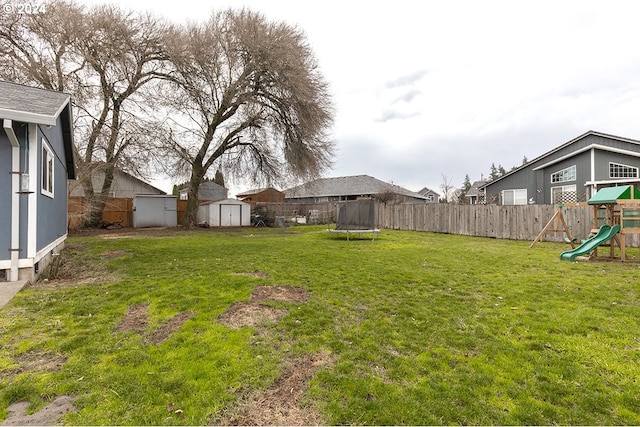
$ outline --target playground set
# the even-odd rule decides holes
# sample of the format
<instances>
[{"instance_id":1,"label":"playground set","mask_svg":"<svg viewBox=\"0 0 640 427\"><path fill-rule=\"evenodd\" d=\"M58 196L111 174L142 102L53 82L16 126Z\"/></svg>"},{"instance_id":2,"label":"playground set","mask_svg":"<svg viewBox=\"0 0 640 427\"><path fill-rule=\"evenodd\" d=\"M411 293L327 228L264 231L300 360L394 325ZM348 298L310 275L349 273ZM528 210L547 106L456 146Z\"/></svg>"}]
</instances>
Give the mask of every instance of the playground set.
<instances>
[{"instance_id":1,"label":"playground set","mask_svg":"<svg viewBox=\"0 0 640 427\"><path fill-rule=\"evenodd\" d=\"M627 236L640 233L640 191L632 185L603 188L588 200L587 204L593 207L593 227L591 231L591 236L576 247L577 242L572 237L562 214L562 205L532 244L531 247L547 232L565 231L565 241L571 244L572 250L562 252L559 259L574 262L578 257L587 256L591 260L598 260L598 247L609 242L609 255L604 259L613 260L629 261L627 254ZM619 250L619 257L616 257L616 246Z\"/></svg>"}]
</instances>

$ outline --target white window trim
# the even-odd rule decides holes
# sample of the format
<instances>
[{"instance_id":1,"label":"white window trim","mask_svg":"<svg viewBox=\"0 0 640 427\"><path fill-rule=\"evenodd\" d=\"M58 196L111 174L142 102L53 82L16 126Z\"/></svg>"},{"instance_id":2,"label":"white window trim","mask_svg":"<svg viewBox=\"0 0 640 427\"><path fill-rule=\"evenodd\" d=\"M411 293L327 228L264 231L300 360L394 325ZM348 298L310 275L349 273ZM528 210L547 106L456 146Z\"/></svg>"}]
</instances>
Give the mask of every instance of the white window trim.
<instances>
[{"instance_id":1,"label":"white window trim","mask_svg":"<svg viewBox=\"0 0 640 427\"><path fill-rule=\"evenodd\" d=\"M527 190L526 188L524 189L513 189L503 190L501 195L502 201L502 205L507 206L528 205ZM506 205L504 202L504 194L507 192L513 192L513 197L514 203L512 204ZM516 203L516 192L524 192L524 198L522 198L522 203Z\"/></svg>"},{"instance_id":2,"label":"white window trim","mask_svg":"<svg viewBox=\"0 0 640 427\"><path fill-rule=\"evenodd\" d=\"M551 184L559 184L565 182L569 182L576 181L577 177L577 170L576 165L573 165L568 167L561 170L555 172L550 174L550 180ZM569 170L573 168L574 170L574 174L573 179L562 180L556 181L553 180L554 175L564 175L564 172Z\"/></svg>"},{"instance_id":3,"label":"white window trim","mask_svg":"<svg viewBox=\"0 0 640 427\"><path fill-rule=\"evenodd\" d=\"M43 137L42 142L42 150L41 179L40 185L42 194L48 197L53 198L55 197L55 157L53 151ZM50 190L45 183L45 178L50 177L51 186ZM51 165L49 170L49 164Z\"/></svg>"},{"instance_id":4,"label":"white window trim","mask_svg":"<svg viewBox=\"0 0 640 427\"><path fill-rule=\"evenodd\" d=\"M639 168L634 166L624 164L616 162L611 162L610 160L609 165L609 178L612 179L630 179L639 178ZM635 170L635 176L624 177L616 176L617 177L611 176L611 165L615 165L630 169L631 170Z\"/></svg>"}]
</instances>

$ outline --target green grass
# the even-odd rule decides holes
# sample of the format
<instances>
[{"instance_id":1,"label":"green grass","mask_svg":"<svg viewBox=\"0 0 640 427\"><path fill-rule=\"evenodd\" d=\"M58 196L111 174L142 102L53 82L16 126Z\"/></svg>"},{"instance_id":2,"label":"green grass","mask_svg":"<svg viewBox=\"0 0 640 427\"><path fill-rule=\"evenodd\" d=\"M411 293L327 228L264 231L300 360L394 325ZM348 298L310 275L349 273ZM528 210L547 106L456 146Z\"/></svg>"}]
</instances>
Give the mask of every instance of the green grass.
<instances>
[{"instance_id":1,"label":"green grass","mask_svg":"<svg viewBox=\"0 0 640 427\"><path fill-rule=\"evenodd\" d=\"M68 259L96 272L97 282L53 289L27 288L0 312L0 420L6 416L9 403L29 399L35 412L58 394L77 396L77 410L64 417L65 424L197 425L211 422L249 392L266 388L282 374L285 360L322 351L331 354L332 363L313 376L305 400L318 407L326 424L445 424L522 425L526 424L605 425L640 424L640 302L639 265L631 263L569 263L558 260L567 245L523 242L384 230L376 240L346 240L329 236L322 227L296 227L293 232L263 229L169 233L160 236L111 239L76 237L69 239ZM312 293L308 303L274 303L289 309L289 314L260 333L254 328L229 329L216 319L235 302L247 301L257 285L286 285L303 287ZM150 330L181 312L192 311L196 314L166 341L153 346L139 334L114 331L131 304L148 304ZM67 360L59 371L15 371L19 358L29 352L61 355ZM254 271L268 273L269 280L235 274ZM181 416L168 408L182 409Z\"/></svg>"}]
</instances>

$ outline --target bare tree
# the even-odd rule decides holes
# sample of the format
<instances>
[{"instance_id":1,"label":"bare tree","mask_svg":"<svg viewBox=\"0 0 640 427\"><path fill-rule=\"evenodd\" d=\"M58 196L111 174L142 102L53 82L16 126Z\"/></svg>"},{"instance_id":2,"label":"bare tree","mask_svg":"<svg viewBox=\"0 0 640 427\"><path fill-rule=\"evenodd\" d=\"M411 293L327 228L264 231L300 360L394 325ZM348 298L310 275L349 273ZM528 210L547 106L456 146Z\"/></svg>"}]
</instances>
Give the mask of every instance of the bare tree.
<instances>
[{"instance_id":1,"label":"bare tree","mask_svg":"<svg viewBox=\"0 0 640 427\"><path fill-rule=\"evenodd\" d=\"M83 68L84 62L74 53L73 45L82 33L84 8L73 3L61 1L56 1L48 5L47 13L26 14L8 13L0 13L0 77L15 82L40 86L50 90L73 92L76 97L81 86L77 80L77 72Z\"/></svg>"},{"instance_id":2,"label":"bare tree","mask_svg":"<svg viewBox=\"0 0 640 427\"><path fill-rule=\"evenodd\" d=\"M167 57L163 42L167 29L162 20L148 15L140 16L125 12L114 6L100 6L89 10L65 0L55 0L47 5L47 13L23 15L11 14L0 15L0 76L16 81L33 84L49 89L69 92L73 95L75 138L80 182L89 201L90 210L86 226L94 226L99 223L112 182L116 167L139 172L153 151L149 149L153 123L147 110L154 107L144 90L159 75L159 71L166 66ZM96 194L93 186L94 176L104 177L100 188Z\"/></svg>"},{"instance_id":3,"label":"bare tree","mask_svg":"<svg viewBox=\"0 0 640 427\"><path fill-rule=\"evenodd\" d=\"M447 175L443 173L441 174L442 180L442 184L441 182L440 187L441 191L442 189L443 195L442 199L447 203L451 201L452 191L453 193L454 188L452 184L452 179L448 177L447 176Z\"/></svg>"},{"instance_id":4,"label":"bare tree","mask_svg":"<svg viewBox=\"0 0 640 427\"><path fill-rule=\"evenodd\" d=\"M94 8L87 17L84 36L78 40L77 47L79 53L86 62L89 71L85 81L92 91L91 103L85 104L81 109L85 118L86 145L81 148L84 154L82 164L96 172L96 164L100 165L104 178L100 192L96 195L91 182L84 182L83 186L93 208L88 225L95 226L100 220L117 166L133 170L146 162L151 154L150 142L152 122L149 110L154 107L144 89L159 76L166 66L167 55L163 42L167 26L164 22L150 15L139 16L124 12L112 5Z\"/></svg>"},{"instance_id":5,"label":"bare tree","mask_svg":"<svg viewBox=\"0 0 640 427\"><path fill-rule=\"evenodd\" d=\"M172 87L167 93L176 94L169 106L173 110L167 141L181 164L190 174L187 209L181 223L188 226L195 223L197 207L197 189L210 168L215 165L233 176L247 178L254 182L279 180L284 177L315 177L330 165L334 145L325 132L332 121L332 109L327 86L317 68L316 61L302 31L284 23L270 23L260 14L245 10L236 11L230 9L213 15L206 23L189 25L170 34L167 42L174 71L166 76Z\"/></svg>"}]
</instances>

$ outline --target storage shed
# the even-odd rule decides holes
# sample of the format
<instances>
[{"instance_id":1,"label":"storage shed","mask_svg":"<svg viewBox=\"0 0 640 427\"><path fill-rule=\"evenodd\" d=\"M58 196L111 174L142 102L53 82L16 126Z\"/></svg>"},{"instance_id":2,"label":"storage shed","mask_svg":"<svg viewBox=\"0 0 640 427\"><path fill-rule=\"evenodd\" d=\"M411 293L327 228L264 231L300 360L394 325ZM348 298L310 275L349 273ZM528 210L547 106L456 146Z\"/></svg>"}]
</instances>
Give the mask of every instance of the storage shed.
<instances>
[{"instance_id":1,"label":"storage shed","mask_svg":"<svg viewBox=\"0 0 640 427\"><path fill-rule=\"evenodd\" d=\"M251 210L250 205L239 200L231 199L219 200L221 201L205 202L199 206L197 217L198 222L205 222L210 226L214 227L223 226L251 226L251 221L250 214Z\"/></svg>"},{"instance_id":2,"label":"storage shed","mask_svg":"<svg viewBox=\"0 0 640 427\"><path fill-rule=\"evenodd\" d=\"M133 199L133 228L159 227L173 227L177 226L177 197L170 195L135 195Z\"/></svg>"}]
</instances>

